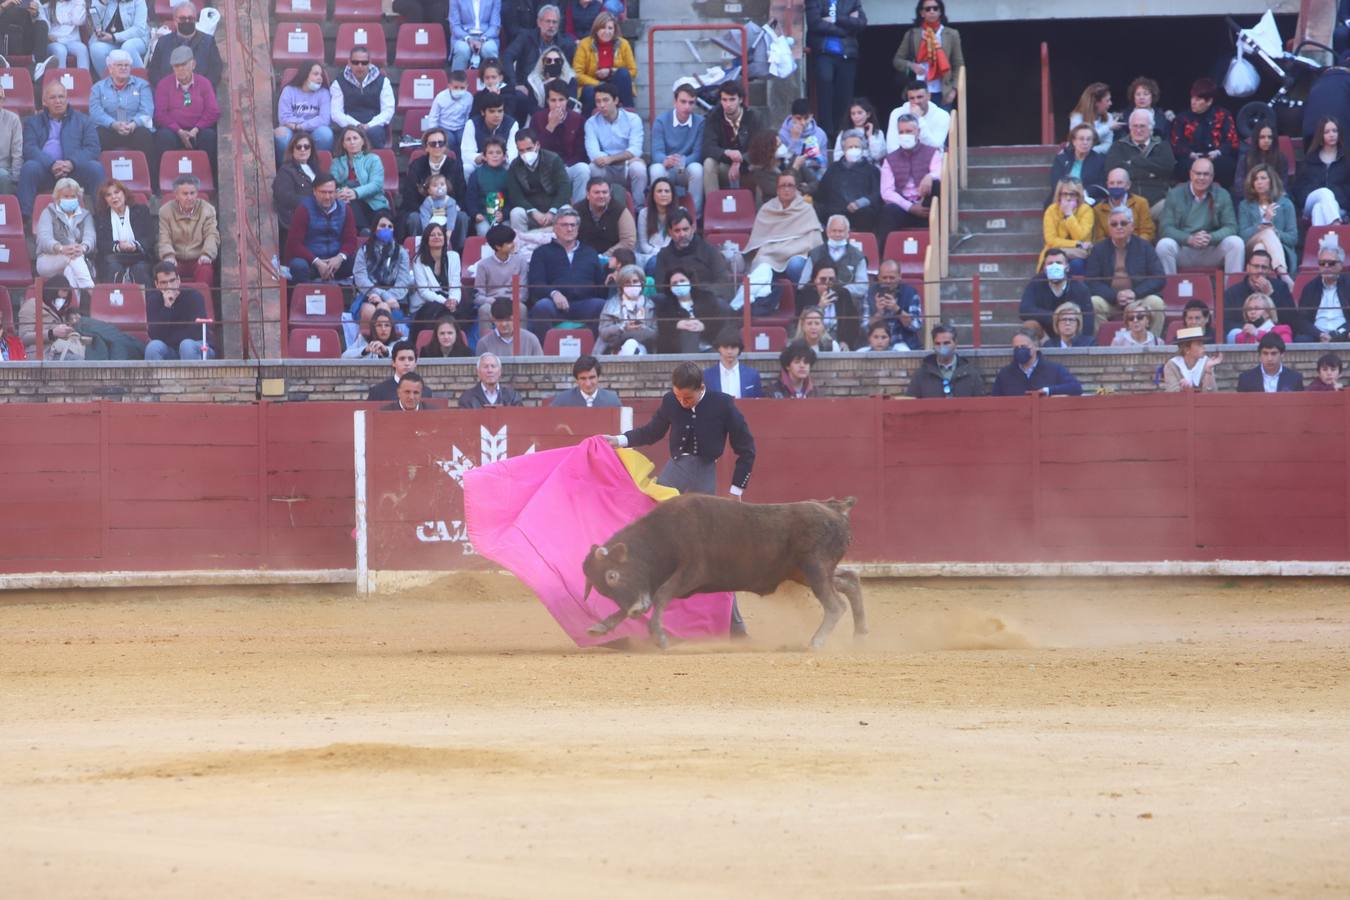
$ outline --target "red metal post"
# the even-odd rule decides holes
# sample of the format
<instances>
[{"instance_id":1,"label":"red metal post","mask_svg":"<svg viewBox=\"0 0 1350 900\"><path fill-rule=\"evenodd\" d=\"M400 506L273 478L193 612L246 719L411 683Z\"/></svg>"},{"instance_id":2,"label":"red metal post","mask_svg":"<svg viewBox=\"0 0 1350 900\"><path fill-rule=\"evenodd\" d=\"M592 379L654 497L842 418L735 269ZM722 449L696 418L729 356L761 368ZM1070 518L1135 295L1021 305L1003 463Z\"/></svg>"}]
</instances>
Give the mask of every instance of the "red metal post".
<instances>
[{"instance_id":1,"label":"red metal post","mask_svg":"<svg viewBox=\"0 0 1350 900\"><path fill-rule=\"evenodd\" d=\"M981 316L980 277L978 273L972 276L971 299L972 322L971 329L973 348L978 349L982 346L981 335Z\"/></svg>"},{"instance_id":2,"label":"red metal post","mask_svg":"<svg viewBox=\"0 0 1350 900\"><path fill-rule=\"evenodd\" d=\"M521 352L521 308L520 285L520 276L517 274L512 276L512 307L513 335L512 344L513 354L519 356Z\"/></svg>"},{"instance_id":3,"label":"red metal post","mask_svg":"<svg viewBox=\"0 0 1350 900\"><path fill-rule=\"evenodd\" d=\"M1048 42L1042 42L1040 46L1041 86L1041 144L1046 145L1055 144L1049 57Z\"/></svg>"},{"instance_id":4,"label":"red metal post","mask_svg":"<svg viewBox=\"0 0 1350 900\"><path fill-rule=\"evenodd\" d=\"M742 309L742 317L743 341L747 338L752 327L752 320L750 294L749 282L748 275L743 275L741 282L742 297L744 302Z\"/></svg>"},{"instance_id":5,"label":"red metal post","mask_svg":"<svg viewBox=\"0 0 1350 900\"><path fill-rule=\"evenodd\" d=\"M38 361L45 359L44 349L46 332L44 325L44 307L42 290L35 284L31 289L34 297L35 357Z\"/></svg>"},{"instance_id":6,"label":"red metal post","mask_svg":"<svg viewBox=\"0 0 1350 900\"><path fill-rule=\"evenodd\" d=\"M1223 314L1224 310L1224 296L1223 271L1217 271L1214 276L1216 289L1215 294L1215 342L1219 344L1225 343Z\"/></svg>"},{"instance_id":7,"label":"red metal post","mask_svg":"<svg viewBox=\"0 0 1350 900\"><path fill-rule=\"evenodd\" d=\"M289 283L283 279L279 284L280 299L281 351L281 357L285 359L289 354Z\"/></svg>"},{"instance_id":8,"label":"red metal post","mask_svg":"<svg viewBox=\"0 0 1350 900\"><path fill-rule=\"evenodd\" d=\"M732 23L706 23L700 24L647 25L647 55L649 106L649 129L656 118L656 91L654 39L657 31L717 31L736 30L740 32L742 45L741 56L741 77L742 87L748 97L749 90L748 67L748 35L746 27L742 24Z\"/></svg>"}]
</instances>

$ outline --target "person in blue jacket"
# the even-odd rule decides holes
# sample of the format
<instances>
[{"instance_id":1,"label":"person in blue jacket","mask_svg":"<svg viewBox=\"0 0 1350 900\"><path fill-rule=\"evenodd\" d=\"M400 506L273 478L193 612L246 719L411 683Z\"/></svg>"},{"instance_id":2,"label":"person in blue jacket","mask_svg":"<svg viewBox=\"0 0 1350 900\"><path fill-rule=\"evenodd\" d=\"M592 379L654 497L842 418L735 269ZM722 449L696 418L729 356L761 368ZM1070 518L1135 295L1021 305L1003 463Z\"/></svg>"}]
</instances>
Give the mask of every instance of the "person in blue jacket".
<instances>
[{"instance_id":1,"label":"person in blue jacket","mask_svg":"<svg viewBox=\"0 0 1350 900\"><path fill-rule=\"evenodd\" d=\"M739 364L739 357L744 350L744 342L740 329L729 325L719 332L715 341L715 348L720 357L720 362L704 369L704 382L712 388L735 397L748 399L765 397L760 374L753 366Z\"/></svg>"},{"instance_id":2,"label":"person in blue jacket","mask_svg":"<svg viewBox=\"0 0 1350 900\"><path fill-rule=\"evenodd\" d=\"M1012 340L1013 362L1001 369L996 376L992 392L992 396L1014 396L1035 393L1040 393L1046 396L1062 395L1079 396L1083 393L1082 385L1065 367L1040 355L1035 337L1030 330L1024 328L1017 331Z\"/></svg>"}]
</instances>

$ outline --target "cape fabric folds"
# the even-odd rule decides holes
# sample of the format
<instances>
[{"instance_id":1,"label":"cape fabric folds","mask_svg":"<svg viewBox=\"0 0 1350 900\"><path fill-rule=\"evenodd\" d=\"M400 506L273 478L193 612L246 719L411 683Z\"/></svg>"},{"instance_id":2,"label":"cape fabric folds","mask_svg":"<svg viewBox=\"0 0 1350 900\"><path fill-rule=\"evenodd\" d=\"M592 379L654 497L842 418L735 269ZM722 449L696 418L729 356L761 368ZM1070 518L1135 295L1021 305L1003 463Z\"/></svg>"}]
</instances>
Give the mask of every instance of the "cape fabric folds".
<instances>
[{"instance_id":1,"label":"cape fabric folds","mask_svg":"<svg viewBox=\"0 0 1350 900\"><path fill-rule=\"evenodd\" d=\"M603 438L596 435L573 447L510 458L466 473L463 484L466 527L475 552L503 566L531 588L577 646L590 646L626 637L646 640L649 614L622 622L613 632L599 637L588 634L587 628L616 611L615 603L594 590L584 602L585 579L581 564L593 544L603 544L619 529L642 516L660 501L678 494L673 489L654 484L651 461L635 450L613 450ZM727 637L730 623L732 593L718 593L673 600L667 607L662 622L672 636L687 640Z\"/></svg>"}]
</instances>

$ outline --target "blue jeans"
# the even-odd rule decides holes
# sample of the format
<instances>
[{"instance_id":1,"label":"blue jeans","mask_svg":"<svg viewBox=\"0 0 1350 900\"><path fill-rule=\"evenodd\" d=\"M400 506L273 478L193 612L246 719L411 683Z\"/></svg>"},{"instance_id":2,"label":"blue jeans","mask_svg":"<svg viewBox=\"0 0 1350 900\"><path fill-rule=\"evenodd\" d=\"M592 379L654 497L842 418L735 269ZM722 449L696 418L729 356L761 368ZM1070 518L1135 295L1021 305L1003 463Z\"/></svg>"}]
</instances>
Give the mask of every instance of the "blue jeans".
<instances>
[{"instance_id":1,"label":"blue jeans","mask_svg":"<svg viewBox=\"0 0 1350 900\"><path fill-rule=\"evenodd\" d=\"M18 187L18 197L21 209L25 217L31 218L35 199L39 192L50 192L56 181L49 168L36 159L25 161L20 169ZM102 165L96 160L89 160L76 163L71 175L84 189L87 194L92 196L105 177Z\"/></svg>"},{"instance_id":2,"label":"blue jeans","mask_svg":"<svg viewBox=\"0 0 1350 900\"><path fill-rule=\"evenodd\" d=\"M327 151L331 151L334 135L332 128L328 126L318 126L310 133L314 149ZM284 126L279 126L274 133L274 138L276 150L276 156L278 163L282 160L286 148L294 134L293 130Z\"/></svg>"},{"instance_id":3,"label":"blue jeans","mask_svg":"<svg viewBox=\"0 0 1350 900\"><path fill-rule=\"evenodd\" d=\"M48 55L55 57L57 68L89 68L89 50L84 43L73 39L70 44L50 43L47 47Z\"/></svg>"},{"instance_id":4,"label":"blue jeans","mask_svg":"<svg viewBox=\"0 0 1350 900\"><path fill-rule=\"evenodd\" d=\"M802 271L803 271L808 260L807 256L797 255L789 259L784 270L784 277L794 285L799 284Z\"/></svg>"},{"instance_id":5,"label":"blue jeans","mask_svg":"<svg viewBox=\"0 0 1350 900\"><path fill-rule=\"evenodd\" d=\"M187 339L180 341L176 349L171 347L162 340L152 340L146 345L144 358L149 361L180 360L202 360L202 344L199 340ZM211 359L215 358L215 352L208 345L206 358Z\"/></svg>"},{"instance_id":6,"label":"blue jeans","mask_svg":"<svg viewBox=\"0 0 1350 900\"><path fill-rule=\"evenodd\" d=\"M452 45L450 71L468 70L471 57L471 50L467 40L455 40ZM479 54L480 61L499 57L498 42L494 40L484 40Z\"/></svg>"},{"instance_id":7,"label":"blue jeans","mask_svg":"<svg viewBox=\"0 0 1350 900\"><path fill-rule=\"evenodd\" d=\"M113 42L90 41L89 49L95 73L95 81L107 76L106 67L108 54L115 49L119 49L119 45ZM138 38L131 38L121 44L120 49L124 50L131 55L131 64L133 68L140 68L144 66L144 56L146 48L145 41Z\"/></svg>"},{"instance_id":8,"label":"blue jeans","mask_svg":"<svg viewBox=\"0 0 1350 900\"><path fill-rule=\"evenodd\" d=\"M560 313L551 297L545 297L534 304L529 311L529 320L530 328L542 342L548 330L559 322L564 321L584 322L594 333L597 329L599 315L606 301L602 298L590 298L570 301L568 309L565 313Z\"/></svg>"}]
</instances>

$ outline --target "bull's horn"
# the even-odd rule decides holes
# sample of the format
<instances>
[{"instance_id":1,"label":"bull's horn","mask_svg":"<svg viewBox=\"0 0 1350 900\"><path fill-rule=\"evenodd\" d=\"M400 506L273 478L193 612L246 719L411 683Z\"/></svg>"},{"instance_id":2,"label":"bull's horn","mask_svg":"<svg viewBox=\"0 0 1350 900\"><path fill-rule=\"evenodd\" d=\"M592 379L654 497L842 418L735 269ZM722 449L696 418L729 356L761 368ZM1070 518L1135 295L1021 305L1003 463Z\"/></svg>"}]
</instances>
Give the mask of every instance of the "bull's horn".
<instances>
[{"instance_id":1,"label":"bull's horn","mask_svg":"<svg viewBox=\"0 0 1350 900\"><path fill-rule=\"evenodd\" d=\"M583 604L587 601L593 588L592 583L588 577L585 581L585 588L583 596Z\"/></svg>"},{"instance_id":2,"label":"bull's horn","mask_svg":"<svg viewBox=\"0 0 1350 900\"><path fill-rule=\"evenodd\" d=\"M608 555L608 549L603 546L596 546L594 552L595 558L599 560L605 559Z\"/></svg>"}]
</instances>

